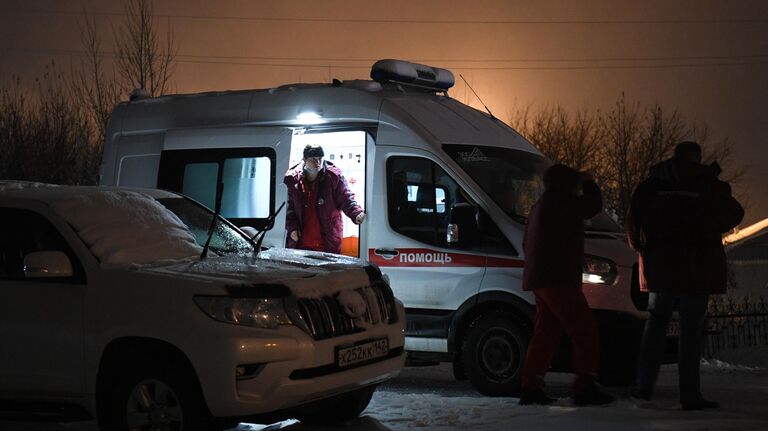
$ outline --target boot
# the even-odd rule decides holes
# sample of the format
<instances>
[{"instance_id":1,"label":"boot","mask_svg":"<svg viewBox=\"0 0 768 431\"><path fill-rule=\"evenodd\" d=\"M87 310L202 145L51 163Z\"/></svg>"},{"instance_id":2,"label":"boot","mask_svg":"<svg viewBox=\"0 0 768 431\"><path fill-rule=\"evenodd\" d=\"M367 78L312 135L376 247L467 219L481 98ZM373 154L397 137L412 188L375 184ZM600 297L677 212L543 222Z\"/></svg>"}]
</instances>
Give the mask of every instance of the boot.
<instances>
[{"instance_id":1,"label":"boot","mask_svg":"<svg viewBox=\"0 0 768 431\"><path fill-rule=\"evenodd\" d=\"M578 406L599 405L611 404L615 399L613 396L603 391L595 382L594 376L580 376L577 380L574 386L574 393L573 398L574 404Z\"/></svg>"},{"instance_id":2,"label":"boot","mask_svg":"<svg viewBox=\"0 0 768 431\"><path fill-rule=\"evenodd\" d=\"M541 388L535 389L522 388L521 393L520 399L518 404L522 406L527 405L547 405L551 404L556 400L547 396Z\"/></svg>"}]
</instances>

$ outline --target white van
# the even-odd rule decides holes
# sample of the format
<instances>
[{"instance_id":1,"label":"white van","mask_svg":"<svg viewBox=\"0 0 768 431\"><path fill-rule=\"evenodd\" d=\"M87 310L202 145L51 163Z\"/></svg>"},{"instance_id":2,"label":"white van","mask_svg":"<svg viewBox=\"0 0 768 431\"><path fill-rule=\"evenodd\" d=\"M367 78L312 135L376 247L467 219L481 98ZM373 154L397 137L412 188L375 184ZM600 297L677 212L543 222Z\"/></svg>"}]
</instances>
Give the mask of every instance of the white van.
<instances>
[{"instance_id":1,"label":"white van","mask_svg":"<svg viewBox=\"0 0 768 431\"><path fill-rule=\"evenodd\" d=\"M342 253L367 259L387 274L397 297L405 303L407 314L406 345L411 363L453 362L456 378L468 378L481 393L495 395L516 393L535 311L533 295L520 289L523 263L522 240L528 211L542 190L542 173L549 163L525 138L499 120L450 98L448 94L454 76L447 70L395 60L382 60L372 66L372 80L334 81L330 84L292 84L270 89L219 92L134 99L117 105L109 121L100 184L153 187L179 191L213 208L219 183L223 184L221 213L237 225L264 228L274 222L263 244L276 248L285 245L285 211L270 221L270 217L288 197L282 176L300 161L303 147L310 142L322 145L328 160L341 168L369 219L359 227L346 220ZM604 381L630 381L634 378L636 347L646 301L636 285L636 255L626 245L620 228L605 214L587 222L584 291L601 324ZM556 361L556 369L568 361Z\"/></svg>"}]
</instances>

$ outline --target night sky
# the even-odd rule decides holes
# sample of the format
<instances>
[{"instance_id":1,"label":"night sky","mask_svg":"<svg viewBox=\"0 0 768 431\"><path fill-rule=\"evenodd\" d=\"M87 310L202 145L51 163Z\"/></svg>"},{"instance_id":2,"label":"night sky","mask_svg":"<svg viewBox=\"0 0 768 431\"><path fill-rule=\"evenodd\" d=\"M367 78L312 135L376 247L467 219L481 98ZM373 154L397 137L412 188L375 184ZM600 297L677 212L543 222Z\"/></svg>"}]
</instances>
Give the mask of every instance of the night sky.
<instances>
[{"instance_id":1,"label":"night sky","mask_svg":"<svg viewBox=\"0 0 768 431\"><path fill-rule=\"evenodd\" d=\"M368 78L371 63L380 58L399 58L444 67L464 75L498 118L507 119L517 107L560 104L568 108L610 109L623 92L630 101L648 104L657 102L670 111L676 109L687 118L709 125L714 139L727 137L732 143L737 162L747 166L747 179L735 191L750 199L745 224L768 217L768 113L768 2L760 1L534 1L358 1L154 0L163 33L170 24L180 49L173 91L180 92L268 87L291 82L327 82L331 79ZM27 79L40 74L52 58L65 70L81 50L76 22L85 7L95 18L111 52L111 28L123 19L123 0L50 0L22 1L0 0L0 79L7 80L13 73ZM465 103L480 107L461 84L451 94Z\"/></svg>"}]
</instances>

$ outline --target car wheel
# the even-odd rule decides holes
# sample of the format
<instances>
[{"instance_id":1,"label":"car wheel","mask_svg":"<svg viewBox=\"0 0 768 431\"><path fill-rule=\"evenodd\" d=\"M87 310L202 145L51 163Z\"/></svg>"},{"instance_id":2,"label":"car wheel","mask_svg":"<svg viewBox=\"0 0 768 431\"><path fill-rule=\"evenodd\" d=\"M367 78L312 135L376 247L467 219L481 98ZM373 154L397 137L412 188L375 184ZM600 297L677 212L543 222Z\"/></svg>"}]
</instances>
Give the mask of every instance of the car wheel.
<instances>
[{"instance_id":1,"label":"car wheel","mask_svg":"<svg viewBox=\"0 0 768 431\"><path fill-rule=\"evenodd\" d=\"M109 392L103 395L108 398L99 403L101 408L98 414L100 428L105 430L188 431L211 430L214 424L203 398L196 378L178 370L171 363L163 364L159 362L130 367L117 373L115 383Z\"/></svg>"},{"instance_id":2,"label":"car wheel","mask_svg":"<svg viewBox=\"0 0 768 431\"><path fill-rule=\"evenodd\" d=\"M303 423L311 425L333 425L357 418L367 407L376 388L375 386L370 386L313 403L302 409L301 413L296 415L296 418Z\"/></svg>"},{"instance_id":3,"label":"car wheel","mask_svg":"<svg viewBox=\"0 0 768 431\"><path fill-rule=\"evenodd\" d=\"M515 396L519 394L524 359L527 351L529 339L528 332L511 316L501 313L494 313L475 320L468 329L462 345L461 357L466 374L475 389L483 395L492 396Z\"/></svg>"}]
</instances>

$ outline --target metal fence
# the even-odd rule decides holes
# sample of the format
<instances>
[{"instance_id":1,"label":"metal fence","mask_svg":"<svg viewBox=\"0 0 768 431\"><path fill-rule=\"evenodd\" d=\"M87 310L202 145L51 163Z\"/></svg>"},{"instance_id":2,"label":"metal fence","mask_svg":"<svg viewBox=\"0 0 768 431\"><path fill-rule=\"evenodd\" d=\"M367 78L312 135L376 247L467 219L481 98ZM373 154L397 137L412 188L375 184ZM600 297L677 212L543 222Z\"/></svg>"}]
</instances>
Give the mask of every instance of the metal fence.
<instances>
[{"instance_id":1,"label":"metal fence","mask_svg":"<svg viewBox=\"0 0 768 431\"><path fill-rule=\"evenodd\" d=\"M754 301L747 297L743 301L739 302L730 297L717 297L713 296L709 305L707 316L706 339L704 349L704 357L711 358L718 352L726 350L733 350L744 347L768 346L768 304L764 298Z\"/></svg>"}]
</instances>

